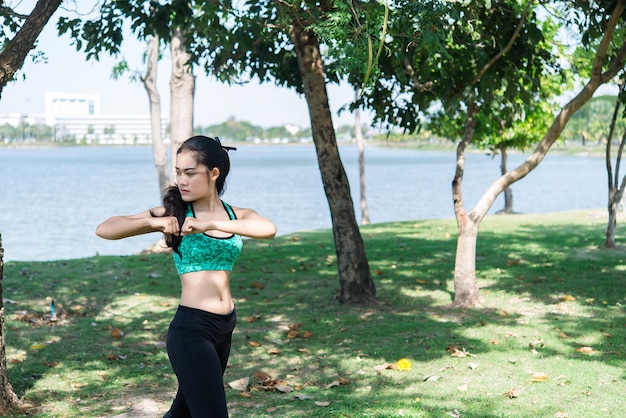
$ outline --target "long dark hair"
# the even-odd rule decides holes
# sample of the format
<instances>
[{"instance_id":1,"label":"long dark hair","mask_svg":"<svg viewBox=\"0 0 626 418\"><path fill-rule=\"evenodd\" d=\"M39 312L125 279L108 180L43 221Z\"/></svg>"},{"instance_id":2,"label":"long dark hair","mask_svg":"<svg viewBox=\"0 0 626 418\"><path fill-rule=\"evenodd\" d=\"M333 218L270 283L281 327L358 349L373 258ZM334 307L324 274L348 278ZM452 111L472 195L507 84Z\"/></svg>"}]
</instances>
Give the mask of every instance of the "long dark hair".
<instances>
[{"instance_id":1,"label":"long dark hair","mask_svg":"<svg viewBox=\"0 0 626 418\"><path fill-rule=\"evenodd\" d=\"M177 155L184 151L189 151L193 152L198 163L207 167L209 171L215 168L219 168L219 176L216 181L216 186L219 197L225 190L226 184L225 180L229 173L230 169L230 162L228 150L236 148L222 146L218 137L212 138L205 136L193 136L181 144L177 151ZM187 215L188 203L184 201L177 186L171 186L166 189L163 195L163 205L165 208L165 212L164 216L175 216L181 228ZM165 239L168 247L171 247L180 255L178 248L182 239L181 235L166 235Z\"/></svg>"}]
</instances>

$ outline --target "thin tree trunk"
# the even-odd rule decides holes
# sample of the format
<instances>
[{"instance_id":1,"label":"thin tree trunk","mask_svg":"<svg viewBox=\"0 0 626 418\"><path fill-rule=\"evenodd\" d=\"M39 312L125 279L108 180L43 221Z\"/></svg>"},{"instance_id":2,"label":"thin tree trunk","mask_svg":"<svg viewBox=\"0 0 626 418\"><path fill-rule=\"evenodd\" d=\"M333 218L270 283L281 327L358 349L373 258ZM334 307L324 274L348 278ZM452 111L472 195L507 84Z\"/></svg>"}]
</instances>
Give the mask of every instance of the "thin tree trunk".
<instances>
[{"instance_id":1,"label":"thin tree trunk","mask_svg":"<svg viewBox=\"0 0 626 418\"><path fill-rule=\"evenodd\" d=\"M185 38L180 28L175 28L171 41L172 63L172 68L170 85L171 91L170 127L171 147L171 178L173 178L173 172L175 165L176 153L181 143L193 135L193 110L195 87L195 78L190 60L191 56L187 51L185 45Z\"/></svg>"},{"instance_id":2,"label":"thin tree trunk","mask_svg":"<svg viewBox=\"0 0 626 418\"><path fill-rule=\"evenodd\" d=\"M616 125L621 105L620 97L626 90L626 80L620 84L620 92L617 97L613 113L606 145L605 162L607 171L608 189L608 222L603 246L606 248L616 248L615 240L617 224L617 213L619 205L623 195L625 179L622 184L620 188L619 170L624 146L626 142L626 129L624 130L617 153L616 161L615 174L613 175L611 156L611 147L613 140Z\"/></svg>"},{"instance_id":3,"label":"thin tree trunk","mask_svg":"<svg viewBox=\"0 0 626 418\"><path fill-rule=\"evenodd\" d=\"M162 136L161 113L161 103L160 96L157 85L157 72L159 57L159 37L156 35L148 37L148 54L146 74L142 80L148 95L150 104L150 110L152 146L152 150L153 158L158 175L159 189L161 195L171 183L168 172L166 150Z\"/></svg>"},{"instance_id":4,"label":"thin tree trunk","mask_svg":"<svg viewBox=\"0 0 626 418\"><path fill-rule=\"evenodd\" d=\"M453 307L466 307L478 305L479 289L475 274L476 268L476 246L478 229L481 220L476 217L474 213L466 213L463 200L462 187L465 165L465 150L471 141L473 136L475 125L475 116L479 109L473 100L468 106L464 137L457 147L457 155L455 175L452 185L452 195L458 231L457 246L454 273L454 296Z\"/></svg>"},{"instance_id":5,"label":"thin tree trunk","mask_svg":"<svg viewBox=\"0 0 626 418\"><path fill-rule=\"evenodd\" d=\"M361 224L366 225L370 224L370 219L367 201L366 188L365 165L365 159L364 155L365 143L362 133L360 115L360 110L358 107L355 111L355 137L357 144L358 152L360 191L360 205L362 218L361 219ZM356 93L356 97L358 100L358 90Z\"/></svg>"},{"instance_id":6,"label":"thin tree trunk","mask_svg":"<svg viewBox=\"0 0 626 418\"><path fill-rule=\"evenodd\" d=\"M19 406L20 404L19 400L14 392L9 380L6 358L4 331L5 330L4 321L3 289L3 256L4 252L2 244L2 237L0 231L0 416L7 416L9 411Z\"/></svg>"},{"instance_id":7,"label":"thin tree trunk","mask_svg":"<svg viewBox=\"0 0 626 418\"><path fill-rule=\"evenodd\" d=\"M513 212L513 195L512 190L509 186L504 189L504 198L505 202L504 207L499 213L509 214ZM501 175L504 176L507 172L507 163L508 157L507 150L505 146L500 146L501 164Z\"/></svg>"},{"instance_id":8,"label":"thin tree trunk","mask_svg":"<svg viewBox=\"0 0 626 418\"><path fill-rule=\"evenodd\" d=\"M338 266L340 285L340 303L370 303L375 301L375 286L372 280L364 245L355 216L348 180L339 154L329 106L323 63L319 48L319 42L313 31L306 30L296 22L291 26L291 37L298 60L306 99L310 114L312 133L324 188L330 209Z\"/></svg>"}]
</instances>

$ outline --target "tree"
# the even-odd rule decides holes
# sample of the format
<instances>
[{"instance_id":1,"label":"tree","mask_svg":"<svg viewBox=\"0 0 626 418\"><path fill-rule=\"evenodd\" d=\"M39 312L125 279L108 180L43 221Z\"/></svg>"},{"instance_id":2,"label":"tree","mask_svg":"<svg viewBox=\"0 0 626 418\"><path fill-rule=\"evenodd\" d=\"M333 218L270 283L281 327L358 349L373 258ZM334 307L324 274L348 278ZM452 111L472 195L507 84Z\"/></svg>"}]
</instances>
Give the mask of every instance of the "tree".
<instances>
[{"instance_id":1,"label":"tree","mask_svg":"<svg viewBox=\"0 0 626 418\"><path fill-rule=\"evenodd\" d=\"M355 215L349 184L339 153L325 83L337 81L338 62L323 59L320 40L313 28L329 19L333 12L342 2L321 1L256 1L248 0L229 18L230 30L219 38L221 42L217 48L211 46L216 41L212 26L205 26L207 33L198 32L194 50L197 57L204 62L209 72L228 82L241 82L247 78L257 77L262 82L273 81L278 85L289 86L306 97L311 122L311 129L324 189L330 209L340 283L339 299L341 303L372 303L375 299L375 290L363 242ZM323 49L327 50L329 45L324 44Z\"/></svg>"},{"instance_id":2,"label":"tree","mask_svg":"<svg viewBox=\"0 0 626 418\"><path fill-rule=\"evenodd\" d=\"M39 0L28 16L16 14L12 9L0 5L0 15L4 20L5 25L12 31L16 31L15 36L6 43L0 55L0 97L4 88L14 77L18 70L22 67L27 56L34 46L38 37L50 18L61 4L61 0ZM3 248L0 234L0 415L4 415L19 405L19 401L13 390L9 380L6 358L4 335L4 308L2 298L3 259Z\"/></svg>"},{"instance_id":3,"label":"tree","mask_svg":"<svg viewBox=\"0 0 626 418\"><path fill-rule=\"evenodd\" d=\"M142 80L150 101L150 111L152 146L152 152L158 176L159 190L161 195L171 183L168 173L166 151L162 136L161 113L161 101L159 92L157 86L157 73L159 57L160 53L159 48L160 41L158 35L148 36L147 42L148 44L148 50L146 72Z\"/></svg>"},{"instance_id":4,"label":"tree","mask_svg":"<svg viewBox=\"0 0 626 418\"><path fill-rule=\"evenodd\" d=\"M367 199L365 173L365 155L364 157L365 142L362 133L360 114L360 109L356 108L354 112L355 118L354 127L355 137L358 149L359 176L360 192L360 203L362 219L360 224L365 225L370 224L370 220ZM358 100L358 90L355 99Z\"/></svg>"},{"instance_id":5,"label":"tree","mask_svg":"<svg viewBox=\"0 0 626 418\"><path fill-rule=\"evenodd\" d=\"M616 157L615 168L613 173L611 148L619 114L620 112L621 101L626 99L626 75L620 85L619 94L615 101L615 106L611 122L607 141L605 158L608 182L608 223L606 231L606 238L604 244L604 248L615 248L615 237L617 225L617 212L626 188L626 175L620 180L620 166L624 148L626 145L626 126L623 130ZM622 118L626 117L626 114L622 110Z\"/></svg>"},{"instance_id":6,"label":"tree","mask_svg":"<svg viewBox=\"0 0 626 418\"><path fill-rule=\"evenodd\" d=\"M538 165L558 138L571 116L590 99L599 86L611 80L624 66L624 60L626 56L626 44L623 39L615 38L615 30L620 21L624 11L625 1L618 1L613 9L603 9L600 15L604 26L600 43L593 62L590 79L579 93L563 107L542 139L528 158L518 167L502 176L488 187L471 212L457 211L457 219L459 223L459 236L455 266L455 298L452 306L463 307L478 305L478 288L475 271L475 257L476 243L479 225L496 198L504 189L525 176ZM462 172L462 167L457 166L456 182ZM612 55L610 47L613 42L618 46ZM468 127L473 122L468 117Z\"/></svg>"}]
</instances>

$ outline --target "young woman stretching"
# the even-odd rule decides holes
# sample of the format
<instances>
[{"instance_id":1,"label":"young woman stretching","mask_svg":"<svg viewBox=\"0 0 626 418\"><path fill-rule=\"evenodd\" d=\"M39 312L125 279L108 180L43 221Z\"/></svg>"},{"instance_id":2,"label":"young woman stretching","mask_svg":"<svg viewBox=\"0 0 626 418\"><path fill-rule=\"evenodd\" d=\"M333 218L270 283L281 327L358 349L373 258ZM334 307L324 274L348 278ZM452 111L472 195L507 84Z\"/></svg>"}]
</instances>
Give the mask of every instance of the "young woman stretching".
<instances>
[{"instance_id":1,"label":"young woman stretching","mask_svg":"<svg viewBox=\"0 0 626 418\"><path fill-rule=\"evenodd\" d=\"M276 233L276 225L253 210L231 206L221 200L226 178L230 170L229 147L223 147L217 138L194 136L183 143L177 151L176 162L176 185L167 189L163 199L163 205L135 215L111 217L97 227L96 234L102 238L114 240L157 231L165 234L167 245L173 248L173 257L182 285L180 304L167 332L167 352L178 381L178 391L171 407L164 417L222 418L228 416L223 377L230 351L232 334L236 323L236 313L229 284L232 268L242 249L242 236L253 238L273 238Z\"/></svg>"}]
</instances>

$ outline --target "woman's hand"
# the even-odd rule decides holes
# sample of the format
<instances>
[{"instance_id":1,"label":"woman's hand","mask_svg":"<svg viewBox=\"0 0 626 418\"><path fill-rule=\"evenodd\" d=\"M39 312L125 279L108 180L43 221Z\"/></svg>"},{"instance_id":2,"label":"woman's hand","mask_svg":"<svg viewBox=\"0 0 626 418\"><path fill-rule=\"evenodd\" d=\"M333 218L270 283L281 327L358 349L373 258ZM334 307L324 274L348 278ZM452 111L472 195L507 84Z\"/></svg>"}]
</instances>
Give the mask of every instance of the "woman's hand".
<instances>
[{"instance_id":1,"label":"woman's hand","mask_svg":"<svg viewBox=\"0 0 626 418\"><path fill-rule=\"evenodd\" d=\"M180 230L180 235L183 236L192 234L196 234L203 233L210 229L210 221L201 221L195 218L191 217L187 217L184 222L182 227Z\"/></svg>"},{"instance_id":2,"label":"woman's hand","mask_svg":"<svg viewBox=\"0 0 626 418\"><path fill-rule=\"evenodd\" d=\"M157 217L149 218L149 224L155 231L159 231L165 234L170 235L179 235L180 230L177 218L173 216L166 217Z\"/></svg>"}]
</instances>

